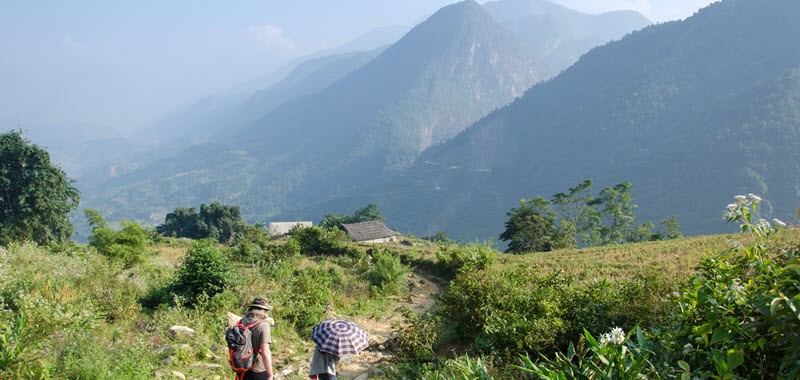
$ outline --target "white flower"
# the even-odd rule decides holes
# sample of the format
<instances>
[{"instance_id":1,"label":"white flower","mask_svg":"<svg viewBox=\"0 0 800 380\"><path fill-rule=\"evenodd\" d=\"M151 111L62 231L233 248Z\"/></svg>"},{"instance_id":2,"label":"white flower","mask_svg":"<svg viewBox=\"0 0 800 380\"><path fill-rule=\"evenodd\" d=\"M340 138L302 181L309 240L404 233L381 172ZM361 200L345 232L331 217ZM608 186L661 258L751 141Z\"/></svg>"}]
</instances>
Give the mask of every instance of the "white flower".
<instances>
[{"instance_id":1,"label":"white flower","mask_svg":"<svg viewBox=\"0 0 800 380\"><path fill-rule=\"evenodd\" d=\"M731 285L729 286L729 290L732 292L736 293L740 293L745 290L744 286L741 285L738 279L735 279Z\"/></svg>"},{"instance_id":2,"label":"white flower","mask_svg":"<svg viewBox=\"0 0 800 380\"><path fill-rule=\"evenodd\" d=\"M683 349L683 353L686 354L690 353L693 349L693 345L691 343L687 343L684 347Z\"/></svg>"},{"instance_id":3,"label":"white flower","mask_svg":"<svg viewBox=\"0 0 800 380\"><path fill-rule=\"evenodd\" d=\"M750 193L749 195L748 193L748 198L755 203L761 202L763 200L760 197L754 194Z\"/></svg>"},{"instance_id":4,"label":"white flower","mask_svg":"<svg viewBox=\"0 0 800 380\"><path fill-rule=\"evenodd\" d=\"M610 334L605 333L607 334L601 334L599 345L600 343L600 347L604 347L610 342L611 338Z\"/></svg>"},{"instance_id":5,"label":"white flower","mask_svg":"<svg viewBox=\"0 0 800 380\"><path fill-rule=\"evenodd\" d=\"M624 343L626 339L623 329L619 327L614 327L610 333L602 334L600 341L600 346L603 347L607 344L610 343L617 345L620 345Z\"/></svg>"},{"instance_id":6,"label":"white flower","mask_svg":"<svg viewBox=\"0 0 800 380\"><path fill-rule=\"evenodd\" d=\"M625 334L622 328L618 327L612 329L611 334L613 343L619 345L623 344L625 340Z\"/></svg>"},{"instance_id":7,"label":"white flower","mask_svg":"<svg viewBox=\"0 0 800 380\"><path fill-rule=\"evenodd\" d=\"M785 228L788 225L782 221L776 218L774 219L773 220L773 224L777 227Z\"/></svg>"},{"instance_id":8,"label":"white flower","mask_svg":"<svg viewBox=\"0 0 800 380\"><path fill-rule=\"evenodd\" d=\"M765 231L770 229L771 228L770 223L766 220L764 219L760 219L759 222L758 227L763 230Z\"/></svg>"}]
</instances>

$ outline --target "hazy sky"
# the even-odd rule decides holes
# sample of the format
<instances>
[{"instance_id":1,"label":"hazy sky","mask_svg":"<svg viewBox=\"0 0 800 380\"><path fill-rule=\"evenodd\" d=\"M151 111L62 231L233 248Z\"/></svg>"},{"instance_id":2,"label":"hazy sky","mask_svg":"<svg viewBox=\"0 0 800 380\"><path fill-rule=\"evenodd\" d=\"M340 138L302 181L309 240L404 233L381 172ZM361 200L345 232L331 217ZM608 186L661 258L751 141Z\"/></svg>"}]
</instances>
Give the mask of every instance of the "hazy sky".
<instances>
[{"instance_id":1,"label":"hazy sky","mask_svg":"<svg viewBox=\"0 0 800 380\"><path fill-rule=\"evenodd\" d=\"M395 25L412 25L453 0L250 0L225 2L193 0L82 1L78 0L2 0L0 6L0 131L15 128L17 122L28 125L82 122L126 128L139 126L145 121L205 95L226 89L249 78L266 75L290 59L343 44L376 27ZM675 0L554 0L569 7L590 13L619 9L635 9L654 21L664 21L688 16L711 1Z\"/></svg>"}]
</instances>

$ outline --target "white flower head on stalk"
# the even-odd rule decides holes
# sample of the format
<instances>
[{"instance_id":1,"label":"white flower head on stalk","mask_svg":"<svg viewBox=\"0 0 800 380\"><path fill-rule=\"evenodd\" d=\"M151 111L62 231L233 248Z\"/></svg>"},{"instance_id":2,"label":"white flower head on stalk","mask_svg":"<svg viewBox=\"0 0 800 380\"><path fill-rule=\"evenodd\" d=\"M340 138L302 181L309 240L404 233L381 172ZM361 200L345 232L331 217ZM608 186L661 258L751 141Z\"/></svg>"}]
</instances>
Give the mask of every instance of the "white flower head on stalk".
<instances>
[{"instance_id":1,"label":"white flower head on stalk","mask_svg":"<svg viewBox=\"0 0 800 380\"><path fill-rule=\"evenodd\" d=\"M779 228L784 228L788 225L784 222L776 218L774 219L773 220L773 224L776 228L781 227Z\"/></svg>"},{"instance_id":2,"label":"white flower head on stalk","mask_svg":"<svg viewBox=\"0 0 800 380\"><path fill-rule=\"evenodd\" d=\"M771 225L770 224L767 220L763 219L760 219L757 227L763 231L767 231L771 229Z\"/></svg>"},{"instance_id":3,"label":"white flower head on stalk","mask_svg":"<svg viewBox=\"0 0 800 380\"><path fill-rule=\"evenodd\" d=\"M623 329L619 327L614 327L610 333L603 334L601 337L600 346L603 347L607 344L610 343L617 345L620 345L624 343L626 338Z\"/></svg>"},{"instance_id":4,"label":"white flower head on stalk","mask_svg":"<svg viewBox=\"0 0 800 380\"><path fill-rule=\"evenodd\" d=\"M684 347L683 349L683 353L685 354L689 354L693 349L693 345L691 343L687 343Z\"/></svg>"},{"instance_id":5,"label":"white flower head on stalk","mask_svg":"<svg viewBox=\"0 0 800 380\"><path fill-rule=\"evenodd\" d=\"M745 217L750 214L750 208L757 205L761 202L761 198L751 193L746 196L744 195L736 195L734 198L734 202L727 206L723 216L727 221L735 221Z\"/></svg>"}]
</instances>

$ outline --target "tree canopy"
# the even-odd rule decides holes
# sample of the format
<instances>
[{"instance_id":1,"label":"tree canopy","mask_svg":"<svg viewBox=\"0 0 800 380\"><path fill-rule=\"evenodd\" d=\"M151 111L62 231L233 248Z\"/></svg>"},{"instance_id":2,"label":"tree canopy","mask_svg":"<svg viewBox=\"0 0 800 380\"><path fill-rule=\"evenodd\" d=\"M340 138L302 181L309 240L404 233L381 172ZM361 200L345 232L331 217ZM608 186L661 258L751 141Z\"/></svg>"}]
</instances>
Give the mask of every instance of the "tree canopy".
<instances>
[{"instance_id":1,"label":"tree canopy","mask_svg":"<svg viewBox=\"0 0 800 380\"><path fill-rule=\"evenodd\" d=\"M518 253L547 251L555 249L585 247L654 240L673 239L682 237L677 219L674 215L660 222L665 231L653 232L654 223L649 221L636 225L634 211L639 207L633 203L632 183L624 182L602 189L596 197L591 194L592 180L586 180L565 193L554 194L552 200L548 200L541 196L521 201L520 207L511 209L507 214L506 230L500 235L500 239L509 243L507 252Z\"/></svg>"},{"instance_id":2,"label":"tree canopy","mask_svg":"<svg viewBox=\"0 0 800 380\"><path fill-rule=\"evenodd\" d=\"M556 215L549 202L540 195L534 198L520 201L520 206L508 212L509 220L505 223L506 229L500 236L500 240L509 241L507 252L520 253L538 251L548 251L552 249L552 240L556 232Z\"/></svg>"},{"instance_id":3,"label":"tree canopy","mask_svg":"<svg viewBox=\"0 0 800 380\"><path fill-rule=\"evenodd\" d=\"M366 207L356 210L354 214L349 216L341 214L328 214L324 216L320 223L320 227L325 228L341 228L343 224L348 224L364 222L376 220L385 222L385 218L379 208L376 204L368 204Z\"/></svg>"},{"instance_id":4,"label":"tree canopy","mask_svg":"<svg viewBox=\"0 0 800 380\"><path fill-rule=\"evenodd\" d=\"M21 132L12 132L0 134L0 244L5 245L12 241L29 240L41 245L68 240L72 235L74 229L69 217L71 212L77 208L79 201L79 193L63 170L51 163L48 152L22 137Z\"/></svg>"},{"instance_id":5,"label":"tree canopy","mask_svg":"<svg viewBox=\"0 0 800 380\"><path fill-rule=\"evenodd\" d=\"M164 224L157 226L156 231L160 234L166 236L184 237L196 239L211 238L223 243L231 243L235 234L246 231L247 225L242 218L239 206L231 206L215 201L208 205L201 204L199 214L195 208L177 208L166 216Z\"/></svg>"}]
</instances>

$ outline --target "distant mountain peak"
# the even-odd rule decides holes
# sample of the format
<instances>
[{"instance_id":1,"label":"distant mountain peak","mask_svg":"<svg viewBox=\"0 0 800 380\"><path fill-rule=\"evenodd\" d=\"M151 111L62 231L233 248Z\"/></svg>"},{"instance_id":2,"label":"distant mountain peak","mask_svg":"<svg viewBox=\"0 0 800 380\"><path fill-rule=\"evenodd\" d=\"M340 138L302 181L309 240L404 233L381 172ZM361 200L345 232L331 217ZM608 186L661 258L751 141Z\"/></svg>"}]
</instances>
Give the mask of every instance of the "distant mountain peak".
<instances>
[{"instance_id":1,"label":"distant mountain peak","mask_svg":"<svg viewBox=\"0 0 800 380\"><path fill-rule=\"evenodd\" d=\"M506 19L526 17L550 14L554 12L562 12L566 11L573 12L577 12L559 4L546 0L496 0L487 2L482 6L487 9L494 8L496 11L492 14L501 21Z\"/></svg>"}]
</instances>

